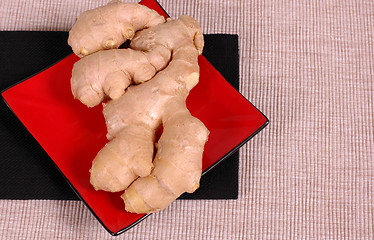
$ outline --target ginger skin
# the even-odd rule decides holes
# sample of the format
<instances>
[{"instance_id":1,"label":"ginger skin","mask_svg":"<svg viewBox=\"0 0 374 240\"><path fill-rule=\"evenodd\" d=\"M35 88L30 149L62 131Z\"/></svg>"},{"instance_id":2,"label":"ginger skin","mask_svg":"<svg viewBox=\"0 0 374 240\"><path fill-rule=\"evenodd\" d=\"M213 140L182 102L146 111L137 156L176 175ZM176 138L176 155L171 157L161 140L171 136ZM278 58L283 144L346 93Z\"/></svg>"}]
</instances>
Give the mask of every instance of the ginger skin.
<instances>
[{"instance_id":1,"label":"ginger skin","mask_svg":"<svg viewBox=\"0 0 374 240\"><path fill-rule=\"evenodd\" d=\"M90 182L96 190L103 190L112 192L125 191L122 196L127 211L137 213L145 213L158 212L166 207L184 192L193 192L198 188L202 170L202 156L209 132L202 122L191 115L186 106L186 99L190 90L199 82L199 74L198 55L202 53L204 42L202 33L198 24L191 16L181 16L178 20L169 19L164 23L152 26L137 32L131 42L130 49L119 50L113 50L101 51L81 59L82 63L74 66L72 81L72 89L74 95L73 84L79 86L76 93L92 86L96 86L99 97L95 97L92 106L96 105L103 100L106 94L112 99L103 105L103 112L107 127L107 137L110 141L102 148L94 159L92 165ZM121 85L118 90L112 82L116 82L120 73L126 73L127 86ZM157 152L154 153L155 132L163 126L162 134L156 145ZM103 66L106 70L95 70L104 63L113 62L113 58L116 63ZM108 55L107 61L99 60L104 58L101 52ZM154 68L149 72L145 72L142 67ZM110 57L113 51L118 57ZM77 97L85 104L85 98ZM101 80L96 76L87 77L93 75L101 75ZM142 76L141 81L136 76ZM142 54L141 58L135 54ZM124 65L117 69L120 64Z\"/></svg>"},{"instance_id":2,"label":"ginger skin","mask_svg":"<svg viewBox=\"0 0 374 240\"><path fill-rule=\"evenodd\" d=\"M71 87L74 97L80 100L81 102L89 107L93 107L99 104L107 97L111 99L116 99L123 95L125 89L132 84L138 84L151 79L160 68L156 68L148 61L147 57L144 53L130 49L112 49L110 50L97 52L86 57L75 63L73 70L71 81ZM169 56L168 56L159 64L162 68L169 62Z\"/></svg>"},{"instance_id":3,"label":"ginger skin","mask_svg":"<svg viewBox=\"0 0 374 240\"><path fill-rule=\"evenodd\" d=\"M71 81L71 89L74 97L78 99L84 104L89 107L93 107L99 104L106 98L112 99L116 99L123 95L126 88L132 84L138 84L149 80L159 71L167 65L171 56L171 51L161 47L151 52L144 52L131 49L113 49L105 51L99 51L81 59L74 64Z\"/></svg>"},{"instance_id":4,"label":"ginger skin","mask_svg":"<svg viewBox=\"0 0 374 240\"><path fill-rule=\"evenodd\" d=\"M118 0L114 0L103 6L85 12L80 15L71 29L69 33L68 43L72 48L74 53L79 57L83 57L103 49L110 49L117 48L128 39L132 39L136 31L156 25L165 22L165 19L155 11L139 4L124 3Z\"/></svg>"}]
</instances>

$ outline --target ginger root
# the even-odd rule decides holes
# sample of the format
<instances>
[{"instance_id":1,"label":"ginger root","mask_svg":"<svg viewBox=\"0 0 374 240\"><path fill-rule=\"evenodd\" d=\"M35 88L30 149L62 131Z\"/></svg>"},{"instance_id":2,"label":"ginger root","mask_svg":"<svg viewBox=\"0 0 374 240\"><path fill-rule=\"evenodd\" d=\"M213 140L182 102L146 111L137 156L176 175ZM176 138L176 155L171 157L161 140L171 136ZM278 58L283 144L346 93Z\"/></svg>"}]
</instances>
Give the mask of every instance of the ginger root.
<instances>
[{"instance_id":1,"label":"ginger root","mask_svg":"<svg viewBox=\"0 0 374 240\"><path fill-rule=\"evenodd\" d=\"M122 196L127 212L148 213L160 211L185 192L193 192L198 188L202 170L202 156L209 132L202 122L190 114L185 103L189 92L199 81L198 55L202 53L204 42L199 25L192 17L182 16L175 20L171 19L152 26L144 25L144 29L136 32L131 41L129 49L117 49L100 51L82 59L74 65L72 80L72 93L88 106L96 106L107 96L112 99L103 104L103 112L107 126L107 137L110 141L101 149L93 161L90 181L95 189L116 192L125 190ZM145 12L129 13L148 23L149 16ZM155 145L156 133L159 129L163 129L162 135ZM156 145L157 152L153 153ZM85 26L81 20L80 25Z\"/></svg>"}]
</instances>

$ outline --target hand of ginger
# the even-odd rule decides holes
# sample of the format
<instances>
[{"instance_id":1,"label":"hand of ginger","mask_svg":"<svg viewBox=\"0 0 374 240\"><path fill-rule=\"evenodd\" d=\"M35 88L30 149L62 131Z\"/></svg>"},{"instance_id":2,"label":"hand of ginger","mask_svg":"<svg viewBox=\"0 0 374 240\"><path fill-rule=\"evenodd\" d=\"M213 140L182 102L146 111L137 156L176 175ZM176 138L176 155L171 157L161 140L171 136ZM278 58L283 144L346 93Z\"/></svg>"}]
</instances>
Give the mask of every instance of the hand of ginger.
<instances>
[{"instance_id":1,"label":"hand of ginger","mask_svg":"<svg viewBox=\"0 0 374 240\"><path fill-rule=\"evenodd\" d=\"M95 189L116 192L126 190L122 196L127 211L139 213L147 213L160 211L185 192L194 192L198 187L202 169L202 155L209 132L202 122L190 114L185 103L189 91L198 83L199 77L198 55L202 52L204 42L202 34L197 22L193 18L186 16L182 16L177 20L168 19L167 23L161 23L137 32L133 38L130 45L131 49L100 51L82 59L74 67L72 81L72 89L74 94L75 85L80 85L79 89L96 85L100 96L95 101L95 106L103 99L102 95L108 95L113 99L104 104L103 111L107 126L109 142L99 152L93 161L91 172L91 183ZM119 72L125 72L129 84L136 81L141 83L137 85L115 87L112 82L117 82ZM163 128L162 134L156 145L158 153L154 154L155 131ZM153 65L153 70L148 75L143 68ZM107 54L109 59L104 62L101 54ZM112 97L111 91L124 93ZM136 76L147 76L142 80L136 80ZM117 62L104 67L102 63L113 62ZM123 59L112 55L111 51L116 55L123 55ZM117 69L118 64L124 66Z\"/></svg>"}]
</instances>

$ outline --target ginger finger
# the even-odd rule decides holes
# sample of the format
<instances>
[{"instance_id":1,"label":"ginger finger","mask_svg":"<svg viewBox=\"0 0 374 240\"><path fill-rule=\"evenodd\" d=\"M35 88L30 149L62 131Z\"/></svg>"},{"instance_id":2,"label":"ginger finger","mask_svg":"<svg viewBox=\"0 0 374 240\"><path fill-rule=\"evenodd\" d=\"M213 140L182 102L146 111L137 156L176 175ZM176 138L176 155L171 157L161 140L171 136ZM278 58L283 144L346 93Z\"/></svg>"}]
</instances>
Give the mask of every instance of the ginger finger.
<instances>
[{"instance_id":1,"label":"ginger finger","mask_svg":"<svg viewBox=\"0 0 374 240\"><path fill-rule=\"evenodd\" d=\"M125 89L132 83L140 83L151 79L155 74L158 69L155 69L149 62L147 57L144 53L130 49L113 49L111 50L98 52L81 59L74 64L71 81L71 87L74 97L78 99L84 104L90 107L98 105L107 96L112 99L119 98L123 94ZM166 59L163 63L164 64L168 63Z\"/></svg>"},{"instance_id":2,"label":"ginger finger","mask_svg":"<svg viewBox=\"0 0 374 240\"><path fill-rule=\"evenodd\" d=\"M177 20L169 19L166 23L157 25L151 28L144 29L136 33L134 37L130 43L130 47L135 50L138 50L146 52L150 62L155 66L166 56L170 56L170 52L175 50L182 46L186 39L192 39L194 45L198 51L198 54L202 54L202 50L204 45L204 40L199 26L195 19L186 15L182 15Z\"/></svg>"},{"instance_id":3,"label":"ginger finger","mask_svg":"<svg viewBox=\"0 0 374 240\"><path fill-rule=\"evenodd\" d=\"M72 27L69 33L68 43L72 48L74 53L80 57L83 57L103 49L110 49L117 48L127 40L132 38L136 31L156 25L165 22L165 19L156 12L140 4L124 3L120 1L114 0L103 6L85 12L80 15L75 23Z\"/></svg>"},{"instance_id":4,"label":"ginger finger","mask_svg":"<svg viewBox=\"0 0 374 240\"><path fill-rule=\"evenodd\" d=\"M121 132L101 149L93 161L92 167L90 170L91 175L90 182L96 190L103 190L113 192L117 192L126 189L134 179L139 176L145 176L149 175L153 167L152 161L148 160L153 158L154 144L155 136L153 131L145 126L139 125L137 126L131 126L123 128Z\"/></svg>"}]
</instances>

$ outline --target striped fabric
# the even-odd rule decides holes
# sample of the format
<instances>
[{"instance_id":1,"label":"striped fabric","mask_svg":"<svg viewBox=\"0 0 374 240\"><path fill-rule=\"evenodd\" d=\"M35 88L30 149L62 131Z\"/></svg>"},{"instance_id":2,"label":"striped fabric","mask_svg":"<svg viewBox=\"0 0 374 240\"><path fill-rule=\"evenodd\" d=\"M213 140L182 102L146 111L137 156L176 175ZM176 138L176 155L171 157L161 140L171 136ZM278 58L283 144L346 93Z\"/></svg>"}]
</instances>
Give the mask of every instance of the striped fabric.
<instances>
[{"instance_id":1,"label":"striped fabric","mask_svg":"<svg viewBox=\"0 0 374 240\"><path fill-rule=\"evenodd\" d=\"M240 60L240 92L269 117L270 125L240 150L239 200L178 201L162 212L151 216L135 227L114 239L374 239L374 37L374 2L369 0L363 1L316 1L269 1L220 1L208 0L194 1L161 0L161 4L172 17L187 14L193 16L201 23L204 33L233 33L239 35ZM0 204L0 239L112 239L81 202L36 200L28 201L2 200ZM0 5L0 30L50 30L67 31L80 12L103 4L107 1L71 0L1 0Z\"/></svg>"}]
</instances>

